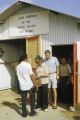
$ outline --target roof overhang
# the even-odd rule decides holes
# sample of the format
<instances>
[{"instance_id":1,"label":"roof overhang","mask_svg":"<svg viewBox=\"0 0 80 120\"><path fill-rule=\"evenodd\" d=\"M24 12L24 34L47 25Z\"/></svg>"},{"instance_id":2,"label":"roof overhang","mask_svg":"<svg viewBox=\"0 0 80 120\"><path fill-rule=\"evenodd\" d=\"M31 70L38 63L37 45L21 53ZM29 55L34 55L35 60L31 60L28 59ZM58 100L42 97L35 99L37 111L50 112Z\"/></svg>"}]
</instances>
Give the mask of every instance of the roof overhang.
<instances>
[{"instance_id":1,"label":"roof overhang","mask_svg":"<svg viewBox=\"0 0 80 120\"><path fill-rule=\"evenodd\" d=\"M0 24L4 23L5 20L9 18L9 17L15 13L20 9L26 6L27 7L32 5L43 8L44 9L46 9L56 13L64 14L70 16L74 17L78 19L79 19L80 22L80 7L77 2L77 4L74 2L75 0L73 0L69 1L71 0L45 0L47 1L43 0L15 0L17 1L8 8L1 13L0 14ZM75 3L75 10L74 7L74 6L72 8L71 6ZM70 2L73 1L73 3L73 4L70 4L70 6L69 7L69 3L72 3ZM80 0L77 0L78 1L80 1Z\"/></svg>"},{"instance_id":2,"label":"roof overhang","mask_svg":"<svg viewBox=\"0 0 80 120\"><path fill-rule=\"evenodd\" d=\"M10 17L12 15L17 12L17 11L25 6L29 6L29 4L27 4L20 2L15 2L15 3L4 11L0 14L0 24L3 23L4 23L4 21Z\"/></svg>"}]
</instances>

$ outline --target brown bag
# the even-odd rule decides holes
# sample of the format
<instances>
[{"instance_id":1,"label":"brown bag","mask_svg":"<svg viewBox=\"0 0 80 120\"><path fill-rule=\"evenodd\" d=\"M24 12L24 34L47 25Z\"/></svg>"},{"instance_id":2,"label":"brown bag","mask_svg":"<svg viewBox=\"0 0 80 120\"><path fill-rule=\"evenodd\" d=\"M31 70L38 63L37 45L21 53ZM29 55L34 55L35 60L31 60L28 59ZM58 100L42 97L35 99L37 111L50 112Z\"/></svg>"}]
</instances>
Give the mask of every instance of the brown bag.
<instances>
[{"instance_id":1,"label":"brown bag","mask_svg":"<svg viewBox=\"0 0 80 120\"><path fill-rule=\"evenodd\" d=\"M41 86L41 80L40 79L36 79L35 82L38 88L39 87Z\"/></svg>"}]
</instances>

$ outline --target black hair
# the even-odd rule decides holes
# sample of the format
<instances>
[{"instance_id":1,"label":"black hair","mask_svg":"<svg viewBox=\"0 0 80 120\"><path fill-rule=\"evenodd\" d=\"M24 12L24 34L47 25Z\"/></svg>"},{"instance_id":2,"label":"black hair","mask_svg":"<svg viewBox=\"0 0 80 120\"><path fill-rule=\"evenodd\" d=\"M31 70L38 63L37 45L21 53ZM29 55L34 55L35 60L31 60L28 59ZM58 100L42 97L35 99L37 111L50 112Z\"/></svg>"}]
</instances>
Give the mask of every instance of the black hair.
<instances>
[{"instance_id":1,"label":"black hair","mask_svg":"<svg viewBox=\"0 0 80 120\"><path fill-rule=\"evenodd\" d=\"M44 61L42 56L38 55L37 55L34 60L35 60L36 64L37 63L41 60Z\"/></svg>"},{"instance_id":2,"label":"black hair","mask_svg":"<svg viewBox=\"0 0 80 120\"><path fill-rule=\"evenodd\" d=\"M26 59L28 59L28 55L25 53L21 55L20 55L19 59L19 63L25 60Z\"/></svg>"},{"instance_id":3,"label":"black hair","mask_svg":"<svg viewBox=\"0 0 80 120\"><path fill-rule=\"evenodd\" d=\"M50 54L50 50L45 50L45 54L48 53Z\"/></svg>"}]
</instances>

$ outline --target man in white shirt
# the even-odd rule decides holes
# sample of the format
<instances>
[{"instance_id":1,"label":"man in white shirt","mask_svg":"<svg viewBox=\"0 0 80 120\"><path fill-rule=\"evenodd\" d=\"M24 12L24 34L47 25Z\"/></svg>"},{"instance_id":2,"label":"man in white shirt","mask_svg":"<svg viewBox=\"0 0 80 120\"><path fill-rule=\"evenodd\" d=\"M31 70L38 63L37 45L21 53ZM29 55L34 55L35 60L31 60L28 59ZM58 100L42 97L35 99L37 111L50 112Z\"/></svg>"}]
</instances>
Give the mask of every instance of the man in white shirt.
<instances>
[{"instance_id":1,"label":"man in white shirt","mask_svg":"<svg viewBox=\"0 0 80 120\"><path fill-rule=\"evenodd\" d=\"M57 58L56 57L52 57L50 52L51 51L47 50L45 52L45 58L46 56L45 62L48 66L49 70L49 82L48 86L49 90L49 98L50 96L50 90L52 86L52 93L54 100L52 102L52 106L55 110L57 107L57 80L59 77L59 63Z\"/></svg>"},{"instance_id":2,"label":"man in white shirt","mask_svg":"<svg viewBox=\"0 0 80 120\"><path fill-rule=\"evenodd\" d=\"M27 62L28 56L27 58L27 54L23 54L25 55L20 56L19 63L16 68L18 79L21 93L22 101L22 116L25 117L28 115L26 108L26 101L27 93L29 92L31 96L31 105L30 103L31 107L31 114L29 115L33 116L37 114L36 113L34 109L35 109L35 93L34 86L37 86L35 84L35 80L33 78L33 74L31 65Z\"/></svg>"}]
</instances>

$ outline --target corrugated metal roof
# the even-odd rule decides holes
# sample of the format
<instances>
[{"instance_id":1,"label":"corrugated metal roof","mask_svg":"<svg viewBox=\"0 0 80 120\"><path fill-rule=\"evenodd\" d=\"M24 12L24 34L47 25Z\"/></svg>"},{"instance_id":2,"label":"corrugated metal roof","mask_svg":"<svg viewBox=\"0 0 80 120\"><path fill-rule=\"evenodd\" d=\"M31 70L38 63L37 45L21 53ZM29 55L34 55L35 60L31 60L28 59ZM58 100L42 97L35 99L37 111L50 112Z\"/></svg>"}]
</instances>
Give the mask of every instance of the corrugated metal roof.
<instances>
[{"instance_id":1,"label":"corrugated metal roof","mask_svg":"<svg viewBox=\"0 0 80 120\"><path fill-rule=\"evenodd\" d=\"M42 8L51 10L52 11L68 15L78 18L80 18L80 0L15 0L17 1L13 3L15 4L13 4L8 8L0 14L0 23L4 23L2 22L9 17L9 16L13 14L22 7L23 7L26 2L26 6L29 5L27 6L32 5L34 5Z\"/></svg>"},{"instance_id":2,"label":"corrugated metal roof","mask_svg":"<svg viewBox=\"0 0 80 120\"><path fill-rule=\"evenodd\" d=\"M79 18L80 18L80 0L17 0L20 1L25 2L30 4L38 6L44 8L54 11L68 15L73 16Z\"/></svg>"}]
</instances>

